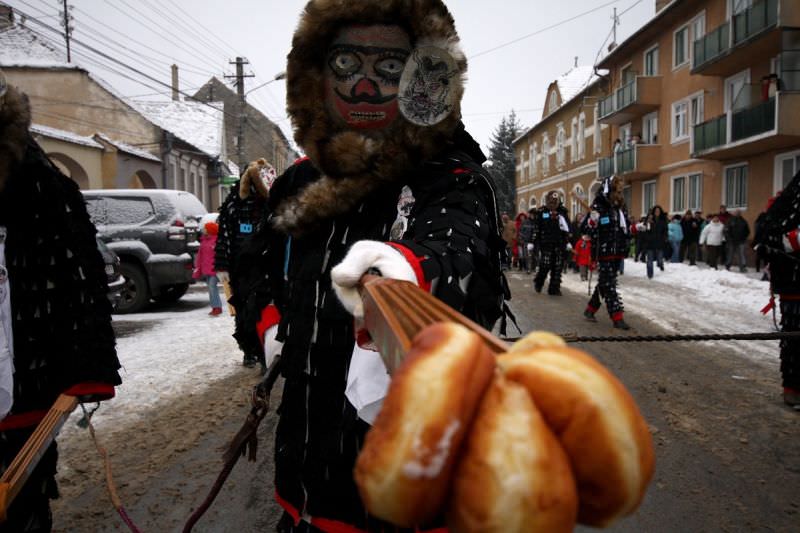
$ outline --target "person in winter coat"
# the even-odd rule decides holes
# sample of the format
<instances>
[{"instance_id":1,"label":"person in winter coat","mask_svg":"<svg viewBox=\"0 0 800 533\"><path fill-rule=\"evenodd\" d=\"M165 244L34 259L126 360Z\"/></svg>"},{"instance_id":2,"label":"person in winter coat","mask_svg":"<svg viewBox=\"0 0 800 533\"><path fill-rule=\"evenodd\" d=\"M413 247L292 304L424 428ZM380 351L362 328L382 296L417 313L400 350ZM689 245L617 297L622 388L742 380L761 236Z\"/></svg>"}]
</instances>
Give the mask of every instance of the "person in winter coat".
<instances>
[{"instance_id":1,"label":"person in winter coat","mask_svg":"<svg viewBox=\"0 0 800 533\"><path fill-rule=\"evenodd\" d=\"M755 236L755 250L769 265L768 269L771 292L779 297L779 302L781 331L800 331L800 270L800 188L800 171L794 177L780 195L773 198ZM783 394L784 403L800 411L800 337L780 340L780 353ZM771 298L770 305L765 312L775 303Z\"/></svg>"},{"instance_id":2,"label":"person in winter coat","mask_svg":"<svg viewBox=\"0 0 800 533\"><path fill-rule=\"evenodd\" d=\"M539 250L540 258L537 272L534 278L534 289L540 293L549 273L550 279L548 290L549 295L561 295L560 287L565 251L571 251L572 247L569 242L570 230L567 220L568 214L557 192L553 191L547 194L545 205L537 210L534 216L534 238L535 248Z\"/></svg>"},{"instance_id":3,"label":"person in winter coat","mask_svg":"<svg viewBox=\"0 0 800 533\"><path fill-rule=\"evenodd\" d=\"M671 263L677 263L681 262L680 253L681 246L684 236L681 222L682 222L681 216L676 214L672 219L668 226L668 240L672 248Z\"/></svg>"},{"instance_id":4,"label":"person in winter coat","mask_svg":"<svg viewBox=\"0 0 800 533\"><path fill-rule=\"evenodd\" d=\"M667 217L660 206L656 205L651 210L645 223L639 233L641 236L643 247L646 251L647 272L648 278L652 278L654 271L653 263L656 262L659 269L664 271L664 250L665 246L668 242L668 222Z\"/></svg>"},{"instance_id":5,"label":"person in winter coat","mask_svg":"<svg viewBox=\"0 0 800 533\"><path fill-rule=\"evenodd\" d=\"M704 227L701 233L700 244L705 246L706 261L710 268L717 269L719 254L725 240L724 233L724 227L717 215L713 215L711 222Z\"/></svg>"},{"instance_id":6,"label":"person in winter coat","mask_svg":"<svg viewBox=\"0 0 800 533\"><path fill-rule=\"evenodd\" d=\"M590 269L594 269L592 254L592 247L590 238L588 234L584 234L581 238L577 240L574 246L575 261L579 268L580 278L583 282L588 280L588 273Z\"/></svg>"},{"instance_id":7,"label":"person in winter coat","mask_svg":"<svg viewBox=\"0 0 800 533\"><path fill-rule=\"evenodd\" d=\"M517 230L515 222L506 214L503 214L501 218L502 222L502 237L506 244L507 255L510 261L509 267L513 267L516 262L516 251L515 246L517 238Z\"/></svg>"},{"instance_id":8,"label":"person in winter coat","mask_svg":"<svg viewBox=\"0 0 800 533\"><path fill-rule=\"evenodd\" d=\"M206 282L211 308L209 315L216 316L222 314L222 305L218 285L218 280L214 266L214 252L217 240L218 230L218 224L212 221L209 221L204 223L201 229L200 246L196 258L195 268L193 272L193 279L197 280L202 279Z\"/></svg>"},{"instance_id":9,"label":"person in winter coat","mask_svg":"<svg viewBox=\"0 0 800 533\"><path fill-rule=\"evenodd\" d=\"M698 259L698 246L702 223L694 216L691 210L687 210L681 221L681 225L683 236L681 243L680 253L681 263L684 258L688 258L690 266L695 266Z\"/></svg>"},{"instance_id":10,"label":"person in winter coat","mask_svg":"<svg viewBox=\"0 0 800 533\"><path fill-rule=\"evenodd\" d=\"M95 228L88 215L85 202L76 183L60 172L29 134L31 115L27 97L15 88L7 85L0 71L0 472L6 470L61 393L76 396L80 402L95 402L112 398L115 386L121 383L115 343L104 263L97 248ZM24 486L8 509L7 519L0 527L3 532L51 531L53 521L49 501L58 497L56 474L58 452L55 440L46 450Z\"/></svg>"},{"instance_id":11,"label":"person in winter coat","mask_svg":"<svg viewBox=\"0 0 800 533\"><path fill-rule=\"evenodd\" d=\"M526 273L530 274L532 269L536 268L537 261L535 252L534 235L535 223L534 218L536 211L535 209L530 209L527 216L522 223L518 235L518 241L521 246L521 251L524 252L523 261Z\"/></svg>"},{"instance_id":12,"label":"person in winter coat","mask_svg":"<svg viewBox=\"0 0 800 533\"><path fill-rule=\"evenodd\" d=\"M515 218L515 237L514 242L515 256L514 260L519 271L522 270L525 263L525 249L521 239L520 238L520 231L522 226L528 217L527 213L521 211Z\"/></svg>"},{"instance_id":13,"label":"person in winter coat","mask_svg":"<svg viewBox=\"0 0 800 533\"><path fill-rule=\"evenodd\" d=\"M263 159L259 159L248 167L242 174L240 181L234 184L219 210L218 224L219 230L215 248L214 265L218 280L229 286L231 293L228 303L236 309L234 337L243 353L243 366L252 367L261 362L263 371L266 367L261 346L255 327L260 312L245 308L245 300L248 294L248 287L242 284L237 273L240 253L243 241L255 233L264 219L264 202L267 195L267 190L275 178L274 168Z\"/></svg>"},{"instance_id":14,"label":"person in winter coat","mask_svg":"<svg viewBox=\"0 0 800 533\"><path fill-rule=\"evenodd\" d=\"M732 213L725 226L725 235L727 247L727 259L725 264L726 270L730 270L734 259L736 257L740 272L747 272L746 263L745 248L750 232L749 225L742 215L740 210L736 209Z\"/></svg>"},{"instance_id":15,"label":"person in winter coat","mask_svg":"<svg viewBox=\"0 0 800 533\"><path fill-rule=\"evenodd\" d=\"M630 242L631 232L623 194L624 182L620 177L612 176L604 180L592 204L590 214L583 220L582 231L590 236L599 267L598 282L584 312L584 316L587 320L596 321L595 315L601 305L601 297L604 301L615 328L626 330L631 328L624 320L624 307L617 291L617 276L619 269L619 262L625 259Z\"/></svg>"},{"instance_id":16,"label":"person in winter coat","mask_svg":"<svg viewBox=\"0 0 800 533\"><path fill-rule=\"evenodd\" d=\"M266 282L267 302L277 307L273 324L261 323L266 332L276 327L276 340L283 343L280 358L274 361L284 379L275 440L275 499L285 511L278 528L282 532L315 531L396 531L366 511L353 479L354 464L368 430L370 415L349 401L346 385L387 380L385 371L366 372L360 361L380 362L380 356L355 344L365 334L354 327L363 312L358 287L363 274L370 272L414 283L489 330L502 317L507 288L500 264L505 250L492 180L481 165L486 159L459 119L466 64L451 15L441 0L335 2L311 0L304 10L289 53L287 69L287 111L293 122L295 140L308 156L289 167L273 184L264 208L267 217L245 249L253 245L259 259L253 267ZM390 241L391 230L403 214L400 199L409 195L415 198L401 239ZM421 532L442 524L418 524Z\"/></svg>"}]
</instances>

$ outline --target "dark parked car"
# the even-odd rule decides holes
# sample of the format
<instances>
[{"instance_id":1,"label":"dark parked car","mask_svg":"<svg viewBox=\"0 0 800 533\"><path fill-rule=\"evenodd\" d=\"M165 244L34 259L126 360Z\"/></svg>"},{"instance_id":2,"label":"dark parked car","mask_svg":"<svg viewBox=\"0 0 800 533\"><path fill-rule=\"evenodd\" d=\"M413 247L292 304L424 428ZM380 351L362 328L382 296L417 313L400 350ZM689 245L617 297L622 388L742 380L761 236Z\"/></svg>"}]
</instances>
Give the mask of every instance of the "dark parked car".
<instances>
[{"instance_id":1,"label":"dark parked car","mask_svg":"<svg viewBox=\"0 0 800 533\"><path fill-rule=\"evenodd\" d=\"M139 312L147 306L151 299L162 302L176 301L184 295L191 281L193 255L200 245L197 240L198 222L207 212L204 206L193 194L181 191L154 189L91 190L83 191L89 213L98 230L98 235L103 242L118 255L121 261L120 270L126 280L116 309L118 313L130 313Z\"/></svg>"},{"instance_id":2,"label":"dark parked car","mask_svg":"<svg viewBox=\"0 0 800 533\"><path fill-rule=\"evenodd\" d=\"M116 253L109 248L98 236L97 239L97 245L103 259L108 282L108 298L115 310L121 298L121 293L125 284L125 280L121 273L120 266L120 260Z\"/></svg>"}]
</instances>

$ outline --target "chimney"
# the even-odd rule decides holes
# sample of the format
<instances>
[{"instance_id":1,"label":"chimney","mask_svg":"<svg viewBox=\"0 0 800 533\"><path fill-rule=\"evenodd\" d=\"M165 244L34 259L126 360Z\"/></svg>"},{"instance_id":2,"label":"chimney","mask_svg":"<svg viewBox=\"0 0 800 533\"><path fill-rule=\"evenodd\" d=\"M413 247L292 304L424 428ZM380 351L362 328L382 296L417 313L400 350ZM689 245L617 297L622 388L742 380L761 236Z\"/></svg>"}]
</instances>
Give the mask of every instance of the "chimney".
<instances>
[{"instance_id":1,"label":"chimney","mask_svg":"<svg viewBox=\"0 0 800 533\"><path fill-rule=\"evenodd\" d=\"M174 63L171 67L172 75L172 101L180 101L179 92L179 87L178 68Z\"/></svg>"},{"instance_id":2,"label":"chimney","mask_svg":"<svg viewBox=\"0 0 800 533\"><path fill-rule=\"evenodd\" d=\"M672 0L656 0L655 3L655 9L656 13L660 12L662 9L672 2Z\"/></svg>"},{"instance_id":3,"label":"chimney","mask_svg":"<svg viewBox=\"0 0 800 533\"><path fill-rule=\"evenodd\" d=\"M14 18L13 9L8 5L0 3L0 30L11 26L14 24Z\"/></svg>"},{"instance_id":4,"label":"chimney","mask_svg":"<svg viewBox=\"0 0 800 533\"><path fill-rule=\"evenodd\" d=\"M574 67L577 68L578 66L578 58L579 60L578 56L575 56L574 59Z\"/></svg>"}]
</instances>

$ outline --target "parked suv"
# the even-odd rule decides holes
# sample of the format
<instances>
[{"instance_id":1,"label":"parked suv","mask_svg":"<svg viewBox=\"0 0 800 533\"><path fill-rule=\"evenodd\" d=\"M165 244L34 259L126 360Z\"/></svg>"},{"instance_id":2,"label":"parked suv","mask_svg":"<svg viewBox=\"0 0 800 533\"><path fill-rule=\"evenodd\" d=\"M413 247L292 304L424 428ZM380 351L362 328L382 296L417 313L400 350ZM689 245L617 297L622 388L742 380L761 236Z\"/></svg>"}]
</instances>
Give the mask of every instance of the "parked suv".
<instances>
[{"instance_id":1,"label":"parked suv","mask_svg":"<svg viewBox=\"0 0 800 533\"><path fill-rule=\"evenodd\" d=\"M139 312L147 306L151 299L164 302L176 301L185 294L191 281L193 255L199 247L197 239L198 222L207 212L204 206L193 194L181 191L154 189L83 190L90 216L97 228L99 238L120 257L120 270L126 281L116 308L117 313L130 313Z\"/></svg>"}]
</instances>

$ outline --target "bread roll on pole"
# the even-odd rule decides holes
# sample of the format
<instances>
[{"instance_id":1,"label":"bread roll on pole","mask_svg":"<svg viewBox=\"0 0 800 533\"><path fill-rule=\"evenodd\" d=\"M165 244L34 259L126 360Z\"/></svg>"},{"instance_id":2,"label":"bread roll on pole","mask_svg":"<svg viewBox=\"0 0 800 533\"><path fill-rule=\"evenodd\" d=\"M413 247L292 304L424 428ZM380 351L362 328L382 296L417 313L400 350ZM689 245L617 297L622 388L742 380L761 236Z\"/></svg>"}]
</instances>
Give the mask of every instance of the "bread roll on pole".
<instances>
[{"instance_id":1,"label":"bread roll on pole","mask_svg":"<svg viewBox=\"0 0 800 533\"><path fill-rule=\"evenodd\" d=\"M495 358L477 334L455 323L438 323L427 327L415 337L405 360L394 374L381 410L366 438L355 468L355 479L366 508L371 514L400 526L410 527L431 521L442 511L449 490L455 458L475 414L479 401L490 382L495 368Z\"/></svg>"},{"instance_id":2,"label":"bread roll on pole","mask_svg":"<svg viewBox=\"0 0 800 533\"><path fill-rule=\"evenodd\" d=\"M651 436L646 423L633 399L623 385L597 361L581 351L566 347L551 346L531 350L506 353L498 357L498 362L507 378L524 385L568 455L577 484L579 499L578 521L593 526L606 526L618 518L633 512L641 501L654 470L654 455Z\"/></svg>"},{"instance_id":3,"label":"bread roll on pole","mask_svg":"<svg viewBox=\"0 0 800 533\"><path fill-rule=\"evenodd\" d=\"M448 514L448 525L450 533L524 533L533 532L550 533L571 532L575 526L578 503L574 479L565 453L539 413L525 388L504 378L498 373L484 396L456 468Z\"/></svg>"}]
</instances>

